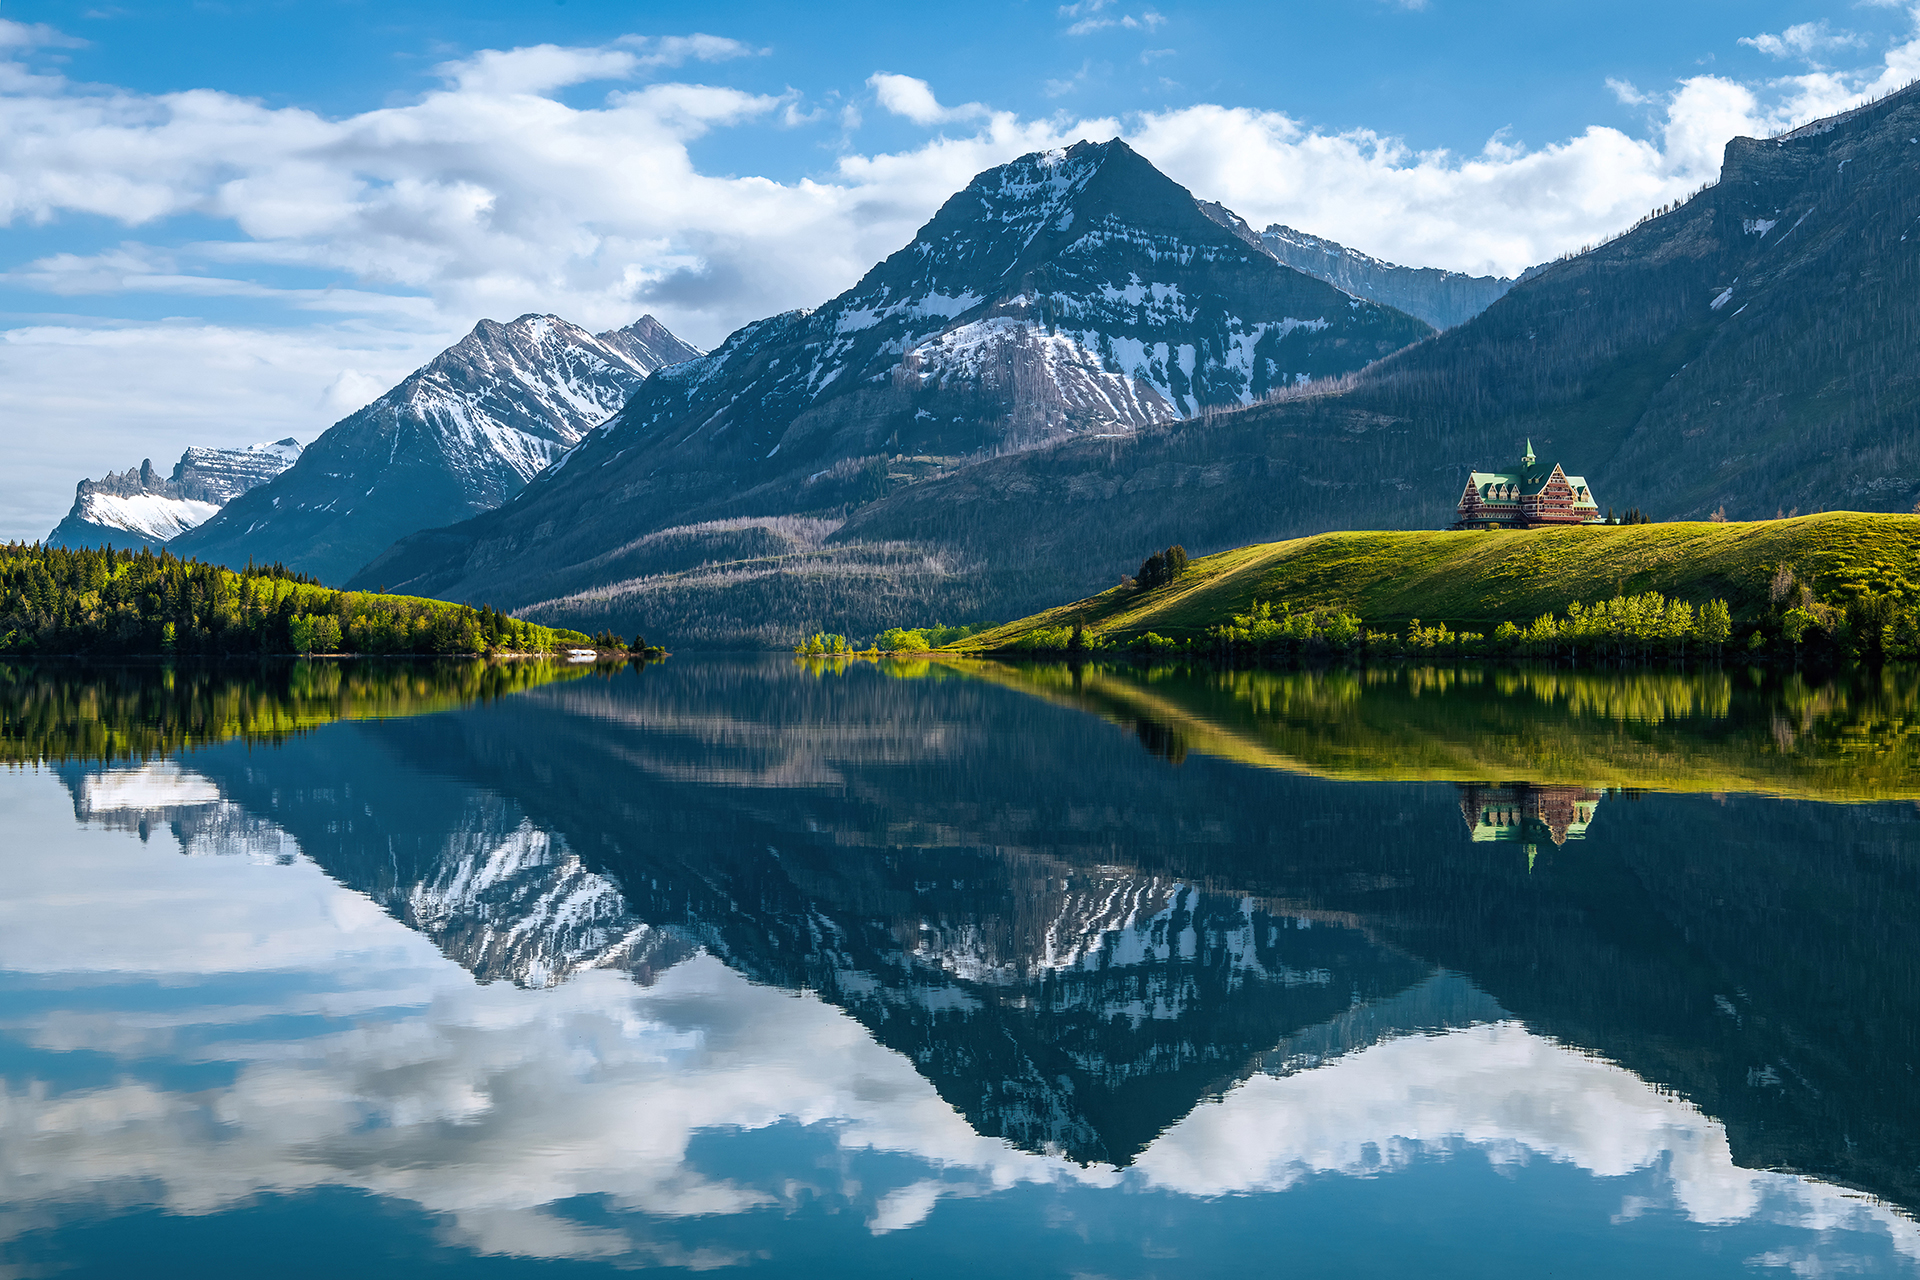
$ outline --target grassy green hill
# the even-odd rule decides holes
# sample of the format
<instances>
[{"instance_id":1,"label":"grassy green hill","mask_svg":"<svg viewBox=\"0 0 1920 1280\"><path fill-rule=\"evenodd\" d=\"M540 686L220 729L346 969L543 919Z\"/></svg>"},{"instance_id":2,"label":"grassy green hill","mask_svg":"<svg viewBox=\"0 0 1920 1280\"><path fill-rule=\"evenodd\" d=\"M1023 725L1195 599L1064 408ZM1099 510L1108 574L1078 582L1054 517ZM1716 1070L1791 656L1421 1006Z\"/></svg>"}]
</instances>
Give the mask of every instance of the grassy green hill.
<instances>
[{"instance_id":1,"label":"grassy green hill","mask_svg":"<svg viewBox=\"0 0 1920 1280\"><path fill-rule=\"evenodd\" d=\"M1736 624L1749 623L1765 609L1771 576L1784 564L1824 602L1837 605L1867 589L1911 604L1920 597L1920 516L1833 512L1799 518L1743 523L1694 522L1521 531L1338 532L1240 548L1192 561L1182 579L1147 592L1121 587L978 634L953 646L958 651L990 652L1008 647L1030 632L1082 622L1091 634L1122 641L1150 632L1176 639L1199 637L1260 601L1285 601L1298 608L1333 604L1357 615L1375 631L1401 631L1411 619L1490 634L1502 620L1522 624L1546 612L1563 613L1570 604L1653 591L1699 604L1716 597L1731 604Z\"/></svg>"}]
</instances>

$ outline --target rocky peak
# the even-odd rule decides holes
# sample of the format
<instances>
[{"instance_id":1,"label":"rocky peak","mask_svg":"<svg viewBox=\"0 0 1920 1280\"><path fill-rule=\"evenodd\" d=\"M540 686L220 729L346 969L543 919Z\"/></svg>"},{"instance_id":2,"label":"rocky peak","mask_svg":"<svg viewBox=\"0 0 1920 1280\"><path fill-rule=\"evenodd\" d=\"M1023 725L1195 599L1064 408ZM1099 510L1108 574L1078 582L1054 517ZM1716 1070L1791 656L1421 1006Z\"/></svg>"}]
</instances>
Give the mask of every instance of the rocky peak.
<instances>
[{"instance_id":1,"label":"rocky peak","mask_svg":"<svg viewBox=\"0 0 1920 1280\"><path fill-rule=\"evenodd\" d=\"M251 445L241 449L187 448L174 468L169 481L180 497L223 504L252 488L273 478L296 462L303 448L294 437L285 437L278 441Z\"/></svg>"},{"instance_id":2,"label":"rocky peak","mask_svg":"<svg viewBox=\"0 0 1920 1280\"><path fill-rule=\"evenodd\" d=\"M555 315L528 313L508 322L481 319L468 334L367 406L330 427L285 475L193 534L178 550L227 563L278 561L329 580L343 580L400 535L466 518L501 504L615 413L659 365L695 352L648 316L623 329L597 336Z\"/></svg>"},{"instance_id":3,"label":"rocky peak","mask_svg":"<svg viewBox=\"0 0 1920 1280\"><path fill-rule=\"evenodd\" d=\"M161 545L212 517L223 504L284 471L300 455L301 445L290 436L276 442L251 445L240 449L187 448L168 477L158 472L148 458L137 468L77 482L74 507L48 537L49 544L75 547Z\"/></svg>"},{"instance_id":4,"label":"rocky peak","mask_svg":"<svg viewBox=\"0 0 1920 1280\"><path fill-rule=\"evenodd\" d=\"M908 392L943 390L984 397L998 408L992 424L930 433L925 424L941 415L915 403L866 446L945 453L1001 446L1025 424L1039 424L1041 439L1082 428L1132 430L1220 404L1244 403L1280 386L1348 369L1424 335L1425 325L1365 303L1280 265L1270 253L1208 219L1188 193L1118 139L1027 155L983 173L947 201L908 245L874 267L850 290L815 310L790 313L745 327L711 356L679 366L636 401L626 419L638 427L699 414L712 437L745 429L766 456L781 446L792 424L815 406L884 383Z\"/></svg>"},{"instance_id":5,"label":"rocky peak","mask_svg":"<svg viewBox=\"0 0 1920 1280\"><path fill-rule=\"evenodd\" d=\"M594 336L604 345L627 356L637 367L652 371L704 355L701 350L681 340L650 315L646 315L623 329L605 331Z\"/></svg>"}]
</instances>

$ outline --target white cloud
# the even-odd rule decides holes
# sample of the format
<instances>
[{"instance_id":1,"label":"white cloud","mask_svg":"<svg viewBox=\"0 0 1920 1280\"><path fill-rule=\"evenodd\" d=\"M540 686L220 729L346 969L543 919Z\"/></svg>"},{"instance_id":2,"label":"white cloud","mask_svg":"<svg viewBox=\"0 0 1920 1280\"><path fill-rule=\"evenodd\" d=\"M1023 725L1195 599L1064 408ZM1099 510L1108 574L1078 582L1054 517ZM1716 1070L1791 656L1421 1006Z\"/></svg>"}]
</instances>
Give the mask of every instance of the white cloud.
<instances>
[{"instance_id":1,"label":"white cloud","mask_svg":"<svg viewBox=\"0 0 1920 1280\"><path fill-rule=\"evenodd\" d=\"M1078 3L1060 6L1057 10L1058 17L1074 20L1064 29L1067 36L1082 36L1110 28L1152 31L1165 24L1167 18L1151 8L1143 10L1137 15L1105 12L1111 7L1112 0L1082 0Z\"/></svg>"},{"instance_id":2,"label":"white cloud","mask_svg":"<svg viewBox=\"0 0 1920 1280\"><path fill-rule=\"evenodd\" d=\"M39 225L79 217L103 218L138 231L127 245L0 264L7 284L59 298L137 296L195 314L222 297L284 307L284 323L25 321L0 341L0 431L34 438L36 464L0 481L0 537L39 536L65 511L75 479L187 447L319 431L341 372L398 377L482 318L551 310L597 330L650 313L703 347L750 319L827 299L896 247L978 171L1037 148L1122 135L1175 179L1259 224L1286 222L1396 261L1506 274L1601 238L1714 177L1727 137L1771 132L1920 78L1920 39L1898 45L1873 67L1811 71L1756 87L1705 75L1658 93L1615 81L1615 95L1651 115L1645 137L1603 127L1532 149L1499 134L1476 154L1419 151L1367 129L1333 134L1281 113L1209 104L1118 118L1022 117L977 103L945 106L927 81L882 70L867 82L881 108L924 125L965 126L895 154L848 150L817 176L793 182L704 172L690 148L713 130L787 127L825 112L851 137L861 121L855 104L647 78L658 67L755 55L759 49L718 36L629 37L593 49L546 46L479 53L440 67L445 82L413 101L337 118L206 89L159 95L75 83L28 69L19 50L67 41L57 30L0 24L0 225ZM232 228L230 236L159 250L172 219L189 216ZM1058 10L1064 22L1133 20L1113 0L1087 0ZM1065 95L1092 73L1091 63L1045 89ZM606 84L597 102L580 99L581 85Z\"/></svg>"},{"instance_id":3,"label":"white cloud","mask_svg":"<svg viewBox=\"0 0 1920 1280\"><path fill-rule=\"evenodd\" d=\"M1806 59L1819 52L1862 47L1865 43L1864 37L1848 31L1833 31L1826 20L1791 25L1777 35L1765 33L1752 37L1741 37L1738 42L1777 59L1796 57Z\"/></svg>"},{"instance_id":4,"label":"white cloud","mask_svg":"<svg viewBox=\"0 0 1920 1280\"><path fill-rule=\"evenodd\" d=\"M639 56L624 49L584 49L542 45L504 51L486 50L467 59L442 65L438 70L456 89L477 95L540 94L571 85L600 80L627 78L639 68Z\"/></svg>"},{"instance_id":5,"label":"white cloud","mask_svg":"<svg viewBox=\"0 0 1920 1280\"><path fill-rule=\"evenodd\" d=\"M1641 91L1629 81L1622 78L1608 77L1604 82L1617 100L1624 105L1647 105L1653 101L1653 97Z\"/></svg>"},{"instance_id":6,"label":"white cloud","mask_svg":"<svg viewBox=\"0 0 1920 1280\"><path fill-rule=\"evenodd\" d=\"M641 64L647 67L675 67L690 61L716 62L751 56L764 56L771 51L765 48L756 48L734 39L696 33L689 36L674 36L653 38L630 36L620 38L614 43L632 47L641 51Z\"/></svg>"},{"instance_id":7,"label":"white cloud","mask_svg":"<svg viewBox=\"0 0 1920 1280\"><path fill-rule=\"evenodd\" d=\"M66 48L85 47L86 41L69 36L46 24L26 24L0 18L0 49Z\"/></svg>"},{"instance_id":8,"label":"white cloud","mask_svg":"<svg viewBox=\"0 0 1920 1280\"><path fill-rule=\"evenodd\" d=\"M928 125L981 117L988 114L987 108L977 103L969 103L953 108L944 107L937 100L929 82L904 75L881 72L868 77L867 85L874 90L876 100L883 109L922 125Z\"/></svg>"},{"instance_id":9,"label":"white cloud","mask_svg":"<svg viewBox=\"0 0 1920 1280\"><path fill-rule=\"evenodd\" d=\"M483 51L469 58L447 63L436 69L451 85L462 91L481 94L541 94L567 86L596 81L628 78L643 70L677 67L689 61L722 61L766 52L727 38L698 34L682 37L622 37L606 48L574 48L549 45Z\"/></svg>"}]
</instances>

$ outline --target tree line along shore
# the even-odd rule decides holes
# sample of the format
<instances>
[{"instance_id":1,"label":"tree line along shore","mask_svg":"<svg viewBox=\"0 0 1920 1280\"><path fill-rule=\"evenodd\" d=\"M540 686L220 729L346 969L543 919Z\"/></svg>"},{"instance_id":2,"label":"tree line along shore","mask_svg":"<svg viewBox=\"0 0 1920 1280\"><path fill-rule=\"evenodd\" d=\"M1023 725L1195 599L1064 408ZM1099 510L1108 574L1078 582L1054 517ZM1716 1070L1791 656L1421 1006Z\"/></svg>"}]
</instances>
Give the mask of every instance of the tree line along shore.
<instances>
[{"instance_id":1,"label":"tree line along shore","mask_svg":"<svg viewBox=\"0 0 1920 1280\"><path fill-rule=\"evenodd\" d=\"M74 549L15 543L0 548L0 656L217 656L346 653L364 655L540 654L595 644L585 633L531 623L494 610L422 598L332 589L278 564L235 570L150 550Z\"/></svg>"}]
</instances>

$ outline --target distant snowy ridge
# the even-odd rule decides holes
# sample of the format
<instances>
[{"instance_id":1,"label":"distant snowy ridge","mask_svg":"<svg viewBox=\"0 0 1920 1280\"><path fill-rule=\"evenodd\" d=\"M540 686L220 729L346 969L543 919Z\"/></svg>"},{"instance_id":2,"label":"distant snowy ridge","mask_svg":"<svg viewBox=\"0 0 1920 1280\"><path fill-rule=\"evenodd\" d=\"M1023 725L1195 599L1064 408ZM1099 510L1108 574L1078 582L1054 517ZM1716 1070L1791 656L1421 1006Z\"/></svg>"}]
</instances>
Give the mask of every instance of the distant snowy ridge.
<instances>
[{"instance_id":1,"label":"distant snowy ridge","mask_svg":"<svg viewBox=\"0 0 1920 1280\"><path fill-rule=\"evenodd\" d=\"M1418 317L1438 329L1451 328L1479 314L1510 289L1516 280L1502 277L1477 277L1436 268L1414 268L1386 262L1339 243L1276 223L1259 233L1232 211L1217 202L1195 201L1204 216L1282 264L1326 282L1357 298L1392 307Z\"/></svg>"},{"instance_id":2,"label":"distant snowy ridge","mask_svg":"<svg viewBox=\"0 0 1920 1280\"><path fill-rule=\"evenodd\" d=\"M1435 268L1416 268L1386 262L1349 247L1275 223L1259 235L1260 242L1283 264L1324 280L1360 298L1390 306L1416 316L1442 330L1462 324L1492 305L1517 282L1513 278L1471 275Z\"/></svg>"},{"instance_id":3,"label":"distant snowy ridge","mask_svg":"<svg viewBox=\"0 0 1920 1280\"><path fill-rule=\"evenodd\" d=\"M78 482L74 506L47 538L48 545L74 547L161 545L213 517L226 502L288 469L301 454L301 444L291 437L235 449L188 447L168 477L159 476L148 458L138 468Z\"/></svg>"},{"instance_id":4,"label":"distant snowy ridge","mask_svg":"<svg viewBox=\"0 0 1920 1280\"><path fill-rule=\"evenodd\" d=\"M482 319L466 336L378 398L323 432L289 470L191 533L175 551L229 564L279 562L335 583L344 579L396 539L424 528L458 522L501 505L619 410L653 370L701 355L648 316L623 329L593 334L555 315L527 314L505 323Z\"/></svg>"}]
</instances>

